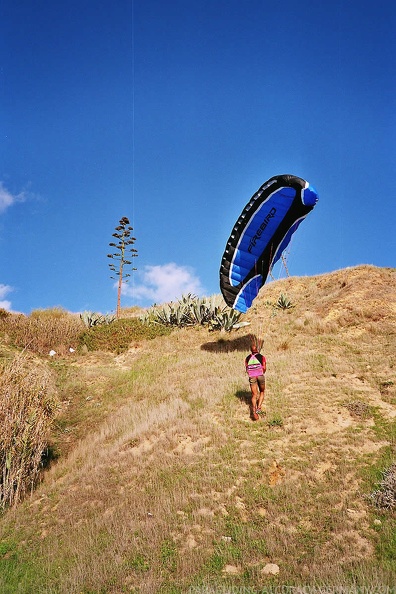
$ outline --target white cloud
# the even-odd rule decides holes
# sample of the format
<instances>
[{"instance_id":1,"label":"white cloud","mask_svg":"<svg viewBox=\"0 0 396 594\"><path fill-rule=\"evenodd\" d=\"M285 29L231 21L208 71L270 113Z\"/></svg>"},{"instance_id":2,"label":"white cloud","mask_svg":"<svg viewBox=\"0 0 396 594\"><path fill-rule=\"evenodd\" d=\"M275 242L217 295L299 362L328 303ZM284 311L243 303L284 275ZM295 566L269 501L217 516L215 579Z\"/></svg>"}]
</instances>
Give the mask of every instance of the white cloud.
<instances>
[{"instance_id":1,"label":"white cloud","mask_svg":"<svg viewBox=\"0 0 396 594\"><path fill-rule=\"evenodd\" d=\"M5 301L0 301L0 309L5 309L3 310L10 311L11 309L11 302L7 300L3 300Z\"/></svg>"},{"instance_id":2,"label":"white cloud","mask_svg":"<svg viewBox=\"0 0 396 594\"><path fill-rule=\"evenodd\" d=\"M14 289L12 287L8 285L0 284L0 308L10 311L11 309L11 302L7 300L3 299Z\"/></svg>"},{"instance_id":3,"label":"white cloud","mask_svg":"<svg viewBox=\"0 0 396 594\"><path fill-rule=\"evenodd\" d=\"M10 192L4 185L5 184L0 180L0 214L4 212L8 208L17 202L22 202L27 198L24 192L15 195Z\"/></svg>"},{"instance_id":4,"label":"white cloud","mask_svg":"<svg viewBox=\"0 0 396 594\"><path fill-rule=\"evenodd\" d=\"M173 263L169 263L164 265L146 266L143 271L138 271L133 273L133 279L123 287L123 294L130 296L139 301L148 301L151 303L161 303L178 300L183 295L190 293L201 297L205 291L199 279L195 274L193 269ZM136 278L141 282L132 286L132 281Z\"/></svg>"}]
</instances>

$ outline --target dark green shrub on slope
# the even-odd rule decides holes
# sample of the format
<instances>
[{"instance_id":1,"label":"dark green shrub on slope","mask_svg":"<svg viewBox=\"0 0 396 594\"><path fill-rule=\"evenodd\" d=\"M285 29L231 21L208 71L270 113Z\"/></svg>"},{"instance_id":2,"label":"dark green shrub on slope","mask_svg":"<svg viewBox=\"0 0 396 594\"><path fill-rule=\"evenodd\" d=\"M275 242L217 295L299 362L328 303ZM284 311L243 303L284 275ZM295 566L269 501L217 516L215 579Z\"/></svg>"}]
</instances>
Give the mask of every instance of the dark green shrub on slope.
<instances>
[{"instance_id":1,"label":"dark green shrub on slope","mask_svg":"<svg viewBox=\"0 0 396 594\"><path fill-rule=\"evenodd\" d=\"M86 346L89 351L110 351L118 354L127 350L133 341L148 339L153 339L159 336L169 334L172 330L161 325L149 326L137 319L120 319L111 323L92 327L88 329L80 335L80 346Z\"/></svg>"}]
</instances>

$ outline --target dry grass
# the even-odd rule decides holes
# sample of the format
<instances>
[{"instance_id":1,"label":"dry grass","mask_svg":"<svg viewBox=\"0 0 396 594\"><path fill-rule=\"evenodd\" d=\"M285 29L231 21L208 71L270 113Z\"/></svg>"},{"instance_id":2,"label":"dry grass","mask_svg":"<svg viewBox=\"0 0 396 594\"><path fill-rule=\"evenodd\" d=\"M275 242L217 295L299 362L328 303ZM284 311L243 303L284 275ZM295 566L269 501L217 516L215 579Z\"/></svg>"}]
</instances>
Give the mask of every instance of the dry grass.
<instances>
[{"instance_id":1,"label":"dry grass","mask_svg":"<svg viewBox=\"0 0 396 594\"><path fill-rule=\"evenodd\" d=\"M100 424L78 434L31 498L5 515L0 524L0 583L4 591L51 593L157 593L256 591L288 585L337 591L338 586L377 588L381 593L395 584L395 519L391 512L377 510L366 497L394 455L396 410L392 403L395 381L395 332L394 271L361 267L312 278L287 279L270 284L250 314L251 330L264 332L264 351L268 363L266 414L257 424L250 421L247 400L249 392L242 362L249 348L249 334L211 334L203 329L187 329L137 345L124 354L76 357L72 367L86 386L78 405L94 416L97 409ZM276 302L280 292L288 296L295 307L279 312L265 302ZM279 574L266 574L268 564L278 565ZM88 428L88 414L84 414L79 425Z\"/></svg>"},{"instance_id":2,"label":"dry grass","mask_svg":"<svg viewBox=\"0 0 396 594\"><path fill-rule=\"evenodd\" d=\"M83 323L78 315L69 313L59 307L47 310L35 310L28 316L20 314L9 314L5 316L0 316L0 335L4 343L33 352L43 355L47 355L51 350L55 350L58 355L64 355L68 353L70 347L76 348L79 336L85 328Z\"/></svg>"},{"instance_id":3,"label":"dry grass","mask_svg":"<svg viewBox=\"0 0 396 594\"><path fill-rule=\"evenodd\" d=\"M1 470L0 487L0 507L3 508L7 505L14 505L20 501L26 493L35 486L40 469L43 454L48 444L50 427L57 409L58 402L52 376L47 366L40 361L26 355L17 355L10 363L6 364L0 375L0 466Z\"/></svg>"}]
</instances>

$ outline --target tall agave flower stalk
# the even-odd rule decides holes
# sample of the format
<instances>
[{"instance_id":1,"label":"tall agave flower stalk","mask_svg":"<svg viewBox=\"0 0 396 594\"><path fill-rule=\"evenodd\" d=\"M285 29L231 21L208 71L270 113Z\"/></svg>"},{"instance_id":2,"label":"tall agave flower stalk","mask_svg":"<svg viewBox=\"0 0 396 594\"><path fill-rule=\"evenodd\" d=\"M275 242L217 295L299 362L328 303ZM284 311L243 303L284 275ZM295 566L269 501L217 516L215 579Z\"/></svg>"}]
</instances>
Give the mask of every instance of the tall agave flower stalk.
<instances>
[{"instance_id":1,"label":"tall agave flower stalk","mask_svg":"<svg viewBox=\"0 0 396 594\"><path fill-rule=\"evenodd\" d=\"M119 241L116 243L112 242L108 245L117 251L106 256L113 261L109 263L109 267L114 276L111 276L112 279L118 279L117 299L116 318L120 318L121 308L121 299L122 285L127 282L130 274L125 271L125 267L132 265L132 261L129 259L137 256L137 250L131 246L135 243L136 239L131 233L133 229L127 217L122 217L112 236ZM131 268L132 272L137 268ZM113 263L117 261L117 266Z\"/></svg>"}]
</instances>

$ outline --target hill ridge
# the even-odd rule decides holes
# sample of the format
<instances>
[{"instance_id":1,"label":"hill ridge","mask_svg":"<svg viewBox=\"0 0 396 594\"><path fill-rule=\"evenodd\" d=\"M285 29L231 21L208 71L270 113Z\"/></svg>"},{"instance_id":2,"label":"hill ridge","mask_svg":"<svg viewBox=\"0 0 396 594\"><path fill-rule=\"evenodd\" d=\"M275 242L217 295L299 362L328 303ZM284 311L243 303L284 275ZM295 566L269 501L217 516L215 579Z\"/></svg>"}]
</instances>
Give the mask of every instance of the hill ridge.
<instances>
[{"instance_id":1,"label":"hill ridge","mask_svg":"<svg viewBox=\"0 0 396 594\"><path fill-rule=\"evenodd\" d=\"M245 317L252 325L234 334L209 333L203 328L184 329L134 346L122 356L100 354L79 358L76 369L86 379L87 407L100 407L101 395L117 386L118 397L101 426L84 436L67 457L55 464L32 497L0 519L0 545L14 540L14 554L26 587L20 592L142 592L226 592L249 587L252 592L283 585L320 587L340 585L391 588L394 583L392 532L395 526L394 516L376 510L369 501L370 485L394 456L396 403L395 386L395 270L364 265L312 277L292 277L267 284ZM267 362L266 416L256 423L251 422L248 409L249 387L242 367L252 329L263 333ZM273 307L280 293L286 293L295 307L284 311ZM4 575L0 583L7 590Z\"/></svg>"}]
</instances>

